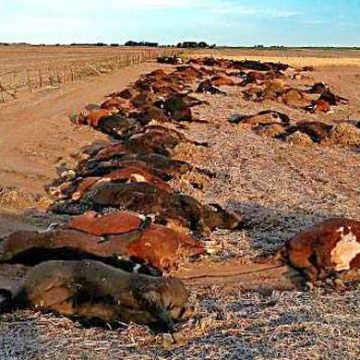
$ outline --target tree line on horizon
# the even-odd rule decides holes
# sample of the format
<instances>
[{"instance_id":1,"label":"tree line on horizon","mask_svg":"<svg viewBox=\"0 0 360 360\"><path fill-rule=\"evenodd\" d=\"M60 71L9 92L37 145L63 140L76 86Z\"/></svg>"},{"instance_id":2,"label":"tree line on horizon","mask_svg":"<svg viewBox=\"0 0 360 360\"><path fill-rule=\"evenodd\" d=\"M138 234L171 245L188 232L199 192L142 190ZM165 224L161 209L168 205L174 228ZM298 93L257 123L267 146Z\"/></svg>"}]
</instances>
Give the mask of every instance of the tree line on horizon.
<instances>
[{"instance_id":1,"label":"tree line on horizon","mask_svg":"<svg viewBox=\"0 0 360 360\"><path fill-rule=\"evenodd\" d=\"M126 42L123 46L130 47L159 47L159 46L183 48L213 48L217 45L210 45L203 41L198 42L192 41L181 42L176 45L160 45L159 43L155 42L141 41L139 42L131 40ZM103 42L97 42L95 43L72 43L68 46L87 46L106 47L110 46L111 47L119 47L123 45L116 43L112 43L108 44ZM32 44L24 42L14 43L0 42L0 46L60 46L66 46L68 45L58 43L53 45L44 44Z\"/></svg>"},{"instance_id":2,"label":"tree line on horizon","mask_svg":"<svg viewBox=\"0 0 360 360\"><path fill-rule=\"evenodd\" d=\"M275 50L283 49L281 50L290 49L317 49L330 50L335 49L342 50L340 49L349 50L359 50L360 46L290 46L277 45L269 46L261 45L247 46L217 46L216 44L210 45L203 41L198 42L194 41L190 41L180 42L176 45L160 45L159 43L155 42L140 41L140 42L129 40L125 44L115 43L110 43L110 44L102 42L90 43L82 43L60 44L61 43L53 44L33 44L25 42L18 42L14 43L6 42L0 42L0 46L28 46L37 47L54 46L58 47L62 46L85 47L118 47L122 46L133 47L155 47L188 48L206 48L211 49L217 47L222 48L245 49L277 49Z\"/></svg>"}]
</instances>

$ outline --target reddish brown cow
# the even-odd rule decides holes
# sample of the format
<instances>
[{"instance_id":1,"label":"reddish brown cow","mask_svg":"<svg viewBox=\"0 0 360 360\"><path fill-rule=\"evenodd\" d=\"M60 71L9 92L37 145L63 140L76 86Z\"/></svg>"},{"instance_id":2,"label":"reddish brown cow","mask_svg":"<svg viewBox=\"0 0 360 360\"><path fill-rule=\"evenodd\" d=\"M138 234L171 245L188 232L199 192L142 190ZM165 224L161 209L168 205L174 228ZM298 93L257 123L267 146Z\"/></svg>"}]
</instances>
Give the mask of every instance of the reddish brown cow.
<instances>
[{"instance_id":1,"label":"reddish brown cow","mask_svg":"<svg viewBox=\"0 0 360 360\"><path fill-rule=\"evenodd\" d=\"M304 109L313 113L317 114L320 113L326 113L330 112L331 108L330 103L324 100L317 100L313 102L312 103L312 104Z\"/></svg>"},{"instance_id":2,"label":"reddish brown cow","mask_svg":"<svg viewBox=\"0 0 360 360\"><path fill-rule=\"evenodd\" d=\"M150 225L149 220L145 221L135 214L123 212L100 216L95 213L89 213L71 220L67 229L42 232L20 231L13 234L4 239L0 246L0 262L10 262L32 264L51 259L64 260L63 256L77 258L102 259L106 262L115 256L132 258L162 270L169 270L177 267L182 259L200 255L205 252L203 245L199 242L186 235L159 225ZM31 256L32 252L36 252L39 256Z\"/></svg>"},{"instance_id":3,"label":"reddish brown cow","mask_svg":"<svg viewBox=\"0 0 360 360\"><path fill-rule=\"evenodd\" d=\"M305 94L301 91L297 89L291 89L293 88L289 89L288 89L282 94L281 99L284 103L288 106L296 108L302 108L308 104L309 99L306 98Z\"/></svg>"},{"instance_id":4,"label":"reddish brown cow","mask_svg":"<svg viewBox=\"0 0 360 360\"><path fill-rule=\"evenodd\" d=\"M95 111L88 114L89 115L79 114L76 121L79 125L87 125L96 128L99 124L102 119L112 114L112 111L104 109L100 109L102 110Z\"/></svg>"},{"instance_id":5,"label":"reddish brown cow","mask_svg":"<svg viewBox=\"0 0 360 360\"><path fill-rule=\"evenodd\" d=\"M115 92L108 95L108 97L112 98L113 97L119 97L124 99L129 100L133 98L137 95L138 95L138 91L132 88L125 88L125 89L119 92Z\"/></svg>"},{"instance_id":6,"label":"reddish brown cow","mask_svg":"<svg viewBox=\"0 0 360 360\"><path fill-rule=\"evenodd\" d=\"M120 212L112 213L102 216L91 210L83 215L71 218L67 226L70 229L78 230L95 236L102 236L127 233L137 230L141 227L144 220L134 213L126 212Z\"/></svg>"},{"instance_id":7,"label":"reddish brown cow","mask_svg":"<svg viewBox=\"0 0 360 360\"><path fill-rule=\"evenodd\" d=\"M360 269L360 222L353 220L341 218L334 218L323 222L307 230L300 233L286 243L283 253L286 259L292 266L305 272L308 278L312 283L319 279L323 279L333 273L355 269Z\"/></svg>"},{"instance_id":8,"label":"reddish brown cow","mask_svg":"<svg viewBox=\"0 0 360 360\"><path fill-rule=\"evenodd\" d=\"M231 79L226 77L220 76L215 76L210 80L212 84L212 85L217 87L224 86L234 86L235 84L235 82Z\"/></svg>"},{"instance_id":9,"label":"reddish brown cow","mask_svg":"<svg viewBox=\"0 0 360 360\"><path fill-rule=\"evenodd\" d=\"M146 182L158 187L159 188L168 191L172 190L170 186L167 183L143 169L134 167L126 167L126 168L115 170L101 177L90 177L86 178L80 182L73 194L72 199L76 201L79 200L89 191L95 186L103 182L119 181L120 182Z\"/></svg>"},{"instance_id":10,"label":"reddish brown cow","mask_svg":"<svg viewBox=\"0 0 360 360\"><path fill-rule=\"evenodd\" d=\"M116 142L118 143L111 144L104 147L99 151L93 159L95 161L101 161L108 160L115 156L119 157L123 155L129 154L133 154L134 152L123 142Z\"/></svg>"},{"instance_id":11,"label":"reddish brown cow","mask_svg":"<svg viewBox=\"0 0 360 360\"><path fill-rule=\"evenodd\" d=\"M199 84L199 85L196 91L198 93L212 94L213 95L217 94L222 95L226 95L226 93L213 85L210 79L208 79L203 81Z\"/></svg>"},{"instance_id":12,"label":"reddish brown cow","mask_svg":"<svg viewBox=\"0 0 360 360\"><path fill-rule=\"evenodd\" d=\"M128 112L134 110L134 106L128 101L119 97L114 97L112 98L107 100L103 103L100 105L101 109L114 110L118 110L124 112Z\"/></svg>"}]
</instances>

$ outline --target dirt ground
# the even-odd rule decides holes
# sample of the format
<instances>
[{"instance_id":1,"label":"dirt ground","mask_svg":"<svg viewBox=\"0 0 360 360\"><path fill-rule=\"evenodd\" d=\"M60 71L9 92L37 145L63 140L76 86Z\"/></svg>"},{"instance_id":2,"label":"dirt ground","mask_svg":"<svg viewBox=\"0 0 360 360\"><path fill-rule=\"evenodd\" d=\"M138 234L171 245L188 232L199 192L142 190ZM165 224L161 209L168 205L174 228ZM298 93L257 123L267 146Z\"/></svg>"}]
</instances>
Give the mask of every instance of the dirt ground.
<instances>
[{"instance_id":1,"label":"dirt ground","mask_svg":"<svg viewBox=\"0 0 360 360\"><path fill-rule=\"evenodd\" d=\"M217 231L206 242L215 252L208 261L215 263L228 262L239 256L244 263L260 255L274 252L284 241L300 230L322 219L334 216L346 216L360 220L360 189L358 183L360 172L360 154L356 150L315 145L303 147L261 137L250 131L228 122L228 116L235 113L250 114L263 110L272 109L284 112L294 119L319 119L329 121L360 120L360 67L319 66L310 79L293 81L298 88L319 81L326 81L337 94L349 98L351 105L336 107L333 115L312 115L269 101L260 104L246 101L241 97L241 88L226 88L228 96L201 95L211 104L196 108L195 114L199 119L208 120L208 124L189 124L189 137L209 141L211 148L180 147L176 156L215 171L218 175L207 185L205 193L189 188L187 181L173 181L173 186L206 202L218 202L230 209L244 213L247 225L245 230L235 232ZM161 335L156 335L146 328L134 325L126 326L120 324L119 329L87 328L66 318L53 315L29 311L0 316L0 359L199 359L358 359L360 355L360 315L360 289L344 292L336 292L324 289L281 292L273 291L247 292L234 288L226 290L220 286L203 286L191 291L191 302L195 308L195 317L178 327L187 341L185 345L169 349ZM64 161L72 163L71 154L90 142L103 139L100 134L88 129L75 127L66 119L70 112L80 110L86 104L100 101L107 92L124 87L144 72L160 67L156 64L146 64L59 90L55 93L37 95L7 107L0 107L0 185L12 188L25 194L19 198L27 200L26 206L18 205L19 199L2 204L5 215L0 217L0 236L13 229L43 226L49 221L43 213L22 213L24 208L43 204L43 189L56 175L56 169Z\"/></svg>"},{"instance_id":2,"label":"dirt ground","mask_svg":"<svg viewBox=\"0 0 360 360\"><path fill-rule=\"evenodd\" d=\"M110 76L102 76L76 82L59 89L55 89L22 96L20 99L0 105L0 213L7 214L26 214L21 218L26 220L26 226L49 224L42 214L31 216L25 213L32 208L45 208L49 202L44 188L56 178L63 168L64 164L71 165L76 163L74 157L81 148L96 141L101 141L107 139L102 134L85 127L74 127L69 120L70 115L83 110L87 104L102 101L105 95L125 86L134 81L143 73L149 72L160 66L152 63L147 63L125 68L114 73ZM19 221L11 216L5 216L0 221L0 228L9 231L20 228Z\"/></svg>"},{"instance_id":3,"label":"dirt ground","mask_svg":"<svg viewBox=\"0 0 360 360\"><path fill-rule=\"evenodd\" d=\"M256 49L235 49L227 48L225 49L218 49L198 51L197 50L191 55L200 56L207 56L222 57L230 59L239 60L243 59L265 61L284 62L296 67L300 67L309 65L316 66L334 66L334 65L343 67L352 66L360 66L360 50L356 49L339 50L333 49L324 50L318 49L285 49L264 49L260 50Z\"/></svg>"},{"instance_id":4,"label":"dirt ground","mask_svg":"<svg viewBox=\"0 0 360 360\"><path fill-rule=\"evenodd\" d=\"M0 76L10 71L20 71L24 69L24 67L28 69L38 69L42 67L44 68L50 66L59 66L59 67L70 64L74 65L91 61L92 62L119 56L125 53L134 53L134 51L143 51L144 48L105 47L90 47L52 46L0 46Z\"/></svg>"}]
</instances>

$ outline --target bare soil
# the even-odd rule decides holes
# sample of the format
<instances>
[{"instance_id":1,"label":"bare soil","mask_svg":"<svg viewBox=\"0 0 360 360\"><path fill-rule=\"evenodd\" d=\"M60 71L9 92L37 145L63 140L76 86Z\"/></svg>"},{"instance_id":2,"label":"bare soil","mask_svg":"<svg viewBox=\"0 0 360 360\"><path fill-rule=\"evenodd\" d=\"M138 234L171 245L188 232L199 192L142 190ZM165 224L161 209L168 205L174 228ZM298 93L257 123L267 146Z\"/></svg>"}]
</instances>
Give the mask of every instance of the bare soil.
<instances>
[{"instance_id":1,"label":"bare soil","mask_svg":"<svg viewBox=\"0 0 360 360\"><path fill-rule=\"evenodd\" d=\"M360 50L356 49L349 49L345 50L337 49L310 49L302 48L269 49L260 50L256 49L235 49L228 48L224 49L218 49L197 51L190 55L201 56L207 56L222 57L230 59L239 60L243 59L264 61L283 62L297 67L310 66L322 67L327 66L339 66L343 67L352 66L360 66Z\"/></svg>"},{"instance_id":2,"label":"bare soil","mask_svg":"<svg viewBox=\"0 0 360 360\"><path fill-rule=\"evenodd\" d=\"M69 120L70 115L83 110L88 103L98 103L104 100L104 96L120 88L125 87L131 82L137 80L141 74L159 68L159 64L146 63L125 68L114 73L110 76L102 76L76 82L59 89L54 89L27 95L18 100L13 101L0 105L0 229L4 228L7 232L22 228L18 220L8 214L15 214L24 221L31 226L47 226L51 221L47 215L38 214L30 209L35 208L44 210L50 202L44 188L53 182L64 168L65 164L68 167L76 164L76 155L81 148L94 142L106 140L105 136L100 133L89 128L74 126Z\"/></svg>"},{"instance_id":3,"label":"bare soil","mask_svg":"<svg viewBox=\"0 0 360 360\"><path fill-rule=\"evenodd\" d=\"M87 62L92 62L116 57L128 53L139 52L150 49L140 48L110 47L95 47L49 46L20 46L0 46L0 76L11 71L21 71L25 68L30 69L37 69L42 68L44 69L49 66L56 66L60 67L66 65L72 64L74 65Z\"/></svg>"},{"instance_id":4,"label":"bare soil","mask_svg":"<svg viewBox=\"0 0 360 360\"><path fill-rule=\"evenodd\" d=\"M247 225L245 230L235 232L219 231L210 236L206 244L214 253L198 264L185 264L179 273L186 277L187 269L197 267L199 275L215 268L228 273L247 265L260 255L272 253L296 232L322 219L334 216L346 216L360 220L360 198L358 181L360 173L360 154L352 149L314 145L306 147L298 146L259 136L247 129L228 123L228 116L235 113L250 114L269 109L285 112L293 119L319 119L323 121L360 120L360 69L356 67L332 67L326 66L310 74L314 79L294 81L293 85L299 87L310 85L315 81L326 81L334 91L350 100L350 105L337 107L334 114L310 115L269 100L261 104L245 101L241 96L241 88L224 88L229 96L198 96L210 102L210 106L196 108L195 115L209 124L189 124L189 137L210 141L211 147L207 149L183 146L179 147L177 157L217 172L217 177L206 184L206 193L190 188L186 179L173 181L173 186L206 202L218 202L228 208L245 214ZM266 288L260 292L245 291L240 287L226 287L202 282L191 288L191 302L195 308L194 318L178 327L187 343L173 347L169 345L165 336L153 334L148 328L132 325L117 329L87 328L77 322L51 314L24 311L0 317L0 359L120 359L358 359L360 355L359 325L360 289L342 292L325 289L280 292ZM71 154L90 142L103 139L102 135L86 128L76 128L66 119L69 113L79 110L88 103L99 102L106 93L124 87L141 73L160 67L156 64L146 64L84 83L0 109L0 133L4 135L0 143L0 184L9 187L15 186L26 193L44 196L43 188L56 177L56 169L63 161L74 162ZM0 217L0 230L4 234L12 228L43 226L50 221L44 214L21 214L13 208L14 216ZM37 205L40 200L35 200L31 206ZM240 258L242 264L233 265Z\"/></svg>"}]
</instances>

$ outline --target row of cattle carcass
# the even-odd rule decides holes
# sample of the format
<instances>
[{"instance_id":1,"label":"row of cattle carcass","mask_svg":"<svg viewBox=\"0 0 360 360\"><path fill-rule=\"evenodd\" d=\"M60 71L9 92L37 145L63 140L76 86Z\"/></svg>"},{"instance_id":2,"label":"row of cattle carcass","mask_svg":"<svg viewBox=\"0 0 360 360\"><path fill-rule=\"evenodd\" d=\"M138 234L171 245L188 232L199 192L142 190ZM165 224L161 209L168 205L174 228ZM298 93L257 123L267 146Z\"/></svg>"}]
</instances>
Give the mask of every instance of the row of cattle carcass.
<instances>
[{"instance_id":1,"label":"row of cattle carcass","mask_svg":"<svg viewBox=\"0 0 360 360\"><path fill-rule=\"evenodd\" d=\"M207 67L209 78L201 81L196 92L212 94L226 94L218 87L225 86L235 86L247 87L242 92L245 99L259 103L268 100L276 101L287 106L318 114L331 112L333 106L347 105L349 100L336 94L323 82L316 82L312 85L304 89L299 89L289 86L286 82L287 77L292 79L308 71L314 71L315 69L307 66L301 69L294 69L285 64L269 62L263 63L249 60L237 61L224 59L205 58L189 59L188 64ZM300 145L309 145L314 143L331 146L335 145L353 147L360 147L360 128L359 123L351 121L343 121L331 124L323 121L292 121L286 114L271 110L265 110L253 115L233 115L229 118L230 122L242 125L253 130L259 135L278 139ZM175 63L179 58L175 56L170 58L161 58L161 62ZM208 70L213 68L213 72ZM235 80L240 78L240 82Z\"/></svg>"},{"instance_id":2,"label":"row of cattle carcass","mask_svg":"<svg viewBox=\"0 0 360 360\"><path fill-rule=\"evenodd\" d=\"M251 129L259 135L273 138L299 145L305 145L318 144L332 146L338 146L356 148L360 147L360 122L348 120L330 123L322 120L298 120L292 119L286 114L278 111L270 110L265 110L258 113L249 115L237 114L229 116L229 122ZM315 113L328 113L332 106L343 105L348 104L348 100L331 92L328 86L323 83L316 83L309 88L304 90L300 90L288 87L282 83L273 82L266 85L265 89L261 90L261 96L257 97L257 101L268 99L280 101L286 105L294 108L298 108ZM308 106L309 99L305 94L320 95L319 99L313 100ZM252 89L244 91L247 96Z\"/></svg>"},{"instance_id":3,"label":"row of cattle carcass","mask_svg":"<svg viewBox=\"0 0 360 360\"><path fill-rule=\"evenodd\" d=\"M108 135L111 139L105 144L97 144L84 149L84 159L80 161L77 168L63 173L62 179L49 190L58 199L51 207L51 211L72 216L65 226L49 229L44 232L21 231L10 235L0 243L0 263L22 264L32 267L22 287L14 295L3 291L3 308L9 308L11 304L30 304L68 315L99 318L106 321L133 321L146 324L156 322L166 329L172 330L172 321L186 316L187 291L180 280L160 276L165 272L176 268L181 262L206 253L205 246L197 239L216 229L236 229L242 227L243 216L227 211L217 204L205 205L193 198L172 189L168 181L190 172L197 172L203 176L212 177L213 173L172 157L175 147L182 143L204 147L207 143L188 139L180 130L184 123L193 121L191 108L203 103L189 95L193 80L207 76L205 70L198 70L192 67L181 67L171 73L158 70L144 76L128 88L110 95L101 106L87 106L88 111L71 118L78 124L90 126Z\"/></svg>"},{"instance_id":4,"label":"row of cattle carcass","mask_svg":"<svg viewBox=\"0 0 360 360\"><path fill-rule=\"evenodd\" d=\"M348 148L358 149L360 145L360 127L358 122L354 121L339 121L335 123L330 123L317 120L315 121L293 121L285 114L277 111L269 110L265 110L253 115L234 115L230 116L229 121L234 124L239 124L243 127L252 129L257 134L261 136L268 137L284 141L293 144L305 146L316 144L331 146L350 147Z\"/></svg>"},{"instance_id":5,"label":"row of cattle carcass","mask_svg":"<svg viewBox=\"0 0 360 360\"><path fill-rule=\"evenodd\" d=\"M193 198L173 190L168 181L189 172L198 172L205 176L217 176L212 172L172 158L177 144L186 143L190 146L209 146L204 142L188 139L180 130L189 122L194 121L191 107L204 103L189 95L195 86L209 80L212 87L219 78L228 78L223 69L211 68L206 65L187 64L169 72L158 70L144 76L128 88L110 95L104 104L88 106L88 111L72 119L78 124L86 124L111 136L109 143L91 146L84 150L84 158L75 169L64 173L62 179L51 191L58 199L51 208L53 212L71 215L67 225L42 232L21 231L4 238L0 245L0 263L21 264L31 266L25 281L14 293L4 290L0 294L4 300L0 305L5 311L21 305L50 309L66 315L100 319L109 322L159 323L165 329L173 331L173 321L188 317L187 304L188 293L181 281L161 275L183 262L206 253L204 243L198 239L217 228L235 230L242 227L244 216L225 210L217 204L205 205ZM281 252L281 260L306 273L307 279L313 282L334 272L356 268L360 266L359 223L338 218L301 234L289 241Z\"/></svg>"},{"instance_id":6,"label":"row of cattle carcass","mask_svg":"<svg viewBox=\"0 0 360 360\"><path fill-rule=\"evenodd\" d=\"M313 67L306 66L300 69L295 69L286 64L270 62L262 62L251 60L241 60L243 61L221 59L209 58L189 59L188 64L200 66L201 68L207 67L207 73L211 76L200 83L197 89L198 93L219 94L227 94L218 88L222 86L239 86L244 87L243 94L244 99L259 102L266 100L273 100L294 108L298 108L313 113L327 113L332 111L332 106L348 104L348 100L333 93L329 87L323 82L317 82L306 89L300 89L294 88L285 83L287 79L300 79L305 76L304 73L310 71L314 71ZM177 64L180 58L175 57L164 57L157 59L161 63Z\"/></svg>"}]
</instances>

